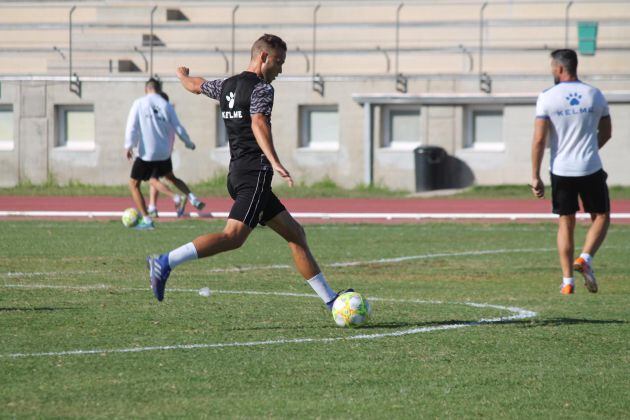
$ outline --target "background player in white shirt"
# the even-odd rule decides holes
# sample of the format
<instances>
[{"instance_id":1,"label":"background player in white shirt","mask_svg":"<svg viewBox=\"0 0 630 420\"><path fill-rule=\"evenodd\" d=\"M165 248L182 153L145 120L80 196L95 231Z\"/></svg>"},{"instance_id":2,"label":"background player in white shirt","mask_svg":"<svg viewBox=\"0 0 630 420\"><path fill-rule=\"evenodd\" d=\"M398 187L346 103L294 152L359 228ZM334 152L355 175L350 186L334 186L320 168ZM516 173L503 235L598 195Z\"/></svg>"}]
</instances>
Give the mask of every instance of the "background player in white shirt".
<instances>
[{"instance_id":1,"label":"background player in white shirt","mask_svg":"<svg viewBox=\"0 0 630 420\"><path fill-rule=\"evenodd\" d=\"M588 290L594 294L598 288L592 268L592 259L604 240L610 221L610 203L606 181L607 175L602 166L598 151L611 138L612 126L607 103L603 95L597 88L581 82L577 76L577 54L568 48L551 52L551 71L554 78L555 86L541 93L537 101L535 127L532 148L532 193L539 198L544 198L544 185L540 177L540 168L545 146L545 140L548 134L551 150L551 162L550 166L552 190L553 212L559 215L557 243L563 275L561 294L572 294L574 290L573 269L582 272ZM575 214L579 208L578 195L582 202L583 210L591 214L592 224L588 231L580 256L574 262L574 244Z\"/></svg>"},{"instance_id":2,"label":"background player in white shirt","mask_svg":"<svg viewBox=\"0 0 630 420\"><path fill-rule=\"evenodd\" d=\"M160 192L169 196L174 201L178 218L184 215L186 203L189 200L196 209L201 210L205 207L205 203L201 202L182 179L175 176L173 171L163 176L185 195L182 197L173 192L171 188L160 179L152 178L150 183L150 187L148 211L149 216L154 217L158 217L157 201ZM176 130L172 129L169 132L169 141L171 145L171 154ZM161 88L158 94L169 103L169 97Z\"/></svg>"},{"instance_id":3,"label":"background player in white shirt","mask_svg":"<svg viewBox=\"0 0 630 420\"><path fill-rule=\"evenodd\" d=\"M185 129L181 124L171 104L159 95L160 89L160 82L152 78L145 85L145 91L146 95L134 101L128 116L125 137L126 158L132 161L134 154L133 149L137 147L137 156L133 164L129 182L129 186L133 200L143 217L136 229L152 229L154 225L147 208L140 186L142 181L150 180L154 184L159 183L158 178L172 174L172 168L171 155L175 132L189 149L194 149L195 145L190 139Z\"/></svg>"}]
</instances>

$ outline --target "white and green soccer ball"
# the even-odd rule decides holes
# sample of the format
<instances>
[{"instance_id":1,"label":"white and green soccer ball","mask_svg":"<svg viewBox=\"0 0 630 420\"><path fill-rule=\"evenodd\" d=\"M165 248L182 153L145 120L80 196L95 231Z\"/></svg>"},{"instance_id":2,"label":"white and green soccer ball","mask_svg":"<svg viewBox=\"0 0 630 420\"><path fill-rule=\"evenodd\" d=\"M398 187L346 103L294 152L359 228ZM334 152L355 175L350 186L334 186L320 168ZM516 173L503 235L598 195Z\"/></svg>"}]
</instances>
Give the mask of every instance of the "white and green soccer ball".
<instances>
[{"instance_id":1,"label":"white and green soccer ball","mask_svg":"<svg viewBox=\"0 0 630 420\"><path fill-rule=\"evenodd\" d=\"M128 208L123 212L122 219L121 217L122 222L125 227L132 227L136 225L139 221L139 215L136 209L132 208Z\"/></svg>"},{"instance_id":2,"label":"white and green soccer ball","mask_svg":"<svg viewBox=\"0 0 630 420\"><path fill-rule=\"evenodd\" d=\"M360 326L366 323L371 313L371 307L368 301L358 293L354 292L347 292L340 295L334 302L332 310L332 315L335 322L338 326L347 327L355 327Z\"/></svg>"}]
</instances>

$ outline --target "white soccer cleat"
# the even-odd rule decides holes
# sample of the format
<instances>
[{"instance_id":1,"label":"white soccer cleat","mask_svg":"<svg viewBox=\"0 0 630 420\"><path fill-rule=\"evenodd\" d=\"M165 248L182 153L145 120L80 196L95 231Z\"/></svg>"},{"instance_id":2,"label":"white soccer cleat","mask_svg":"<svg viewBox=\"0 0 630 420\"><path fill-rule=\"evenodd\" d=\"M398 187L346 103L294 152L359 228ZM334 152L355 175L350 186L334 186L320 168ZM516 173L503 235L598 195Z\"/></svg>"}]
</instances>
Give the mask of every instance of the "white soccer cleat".
<instances>
[{"instance_id":1,"label":"white soccer cleat","mask_svg":"<svg viewBox=\"0 0 630 420\"><path fill-rule=\"evenodd\" d=\"M575 261L573 265L574 270L578 271L583 275L584 279L584 284L589 292L593 293L597 293L598 287L594 274L594 272L590 264L588 264L582 257L578 257Z\"/></svg>"}]
</instances>

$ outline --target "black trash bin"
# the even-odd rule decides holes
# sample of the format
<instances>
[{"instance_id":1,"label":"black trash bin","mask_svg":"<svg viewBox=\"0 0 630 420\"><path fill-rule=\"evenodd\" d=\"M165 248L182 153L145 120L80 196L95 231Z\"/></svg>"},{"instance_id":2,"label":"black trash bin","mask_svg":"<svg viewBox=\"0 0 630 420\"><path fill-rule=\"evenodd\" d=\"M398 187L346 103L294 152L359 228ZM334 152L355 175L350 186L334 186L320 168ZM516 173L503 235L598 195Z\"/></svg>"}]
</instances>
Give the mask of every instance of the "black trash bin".
<instances>
[{"instance_id":1,"label":"black trash bin","mask_svg":"<svg viewBox=\"0 0 630 420\"><path fill-rule=\"evenodd\" d=\"M446 184L447 174L447 153L443 148L434 146L420 146L414 150L415 164L416 188L416 192L429 191L438 189L447 188Z\"/></svg>"}]
</instances>

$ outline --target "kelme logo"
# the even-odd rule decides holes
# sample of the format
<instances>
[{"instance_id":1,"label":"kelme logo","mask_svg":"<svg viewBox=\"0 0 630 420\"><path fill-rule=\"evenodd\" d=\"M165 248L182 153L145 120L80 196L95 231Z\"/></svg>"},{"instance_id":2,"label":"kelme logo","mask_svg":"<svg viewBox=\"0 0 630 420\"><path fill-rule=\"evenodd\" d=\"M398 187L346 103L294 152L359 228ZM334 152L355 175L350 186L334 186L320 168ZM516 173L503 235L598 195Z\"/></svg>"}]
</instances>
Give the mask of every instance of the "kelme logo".
<instances>
[{"instance_id":1,"label":"kelme logo","mask_svg":"<svg viewBox=\"0 0 630 420\"><path fill-rule=\"evenodd\" d=\"M582 97L583 96L577 93L572 93L567 96L566 99L572 107L580 104L580 101Z\"/></svg>"}]
</instances>

